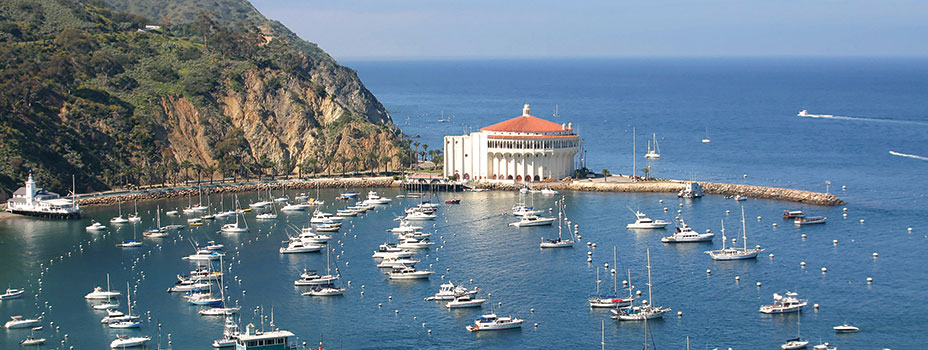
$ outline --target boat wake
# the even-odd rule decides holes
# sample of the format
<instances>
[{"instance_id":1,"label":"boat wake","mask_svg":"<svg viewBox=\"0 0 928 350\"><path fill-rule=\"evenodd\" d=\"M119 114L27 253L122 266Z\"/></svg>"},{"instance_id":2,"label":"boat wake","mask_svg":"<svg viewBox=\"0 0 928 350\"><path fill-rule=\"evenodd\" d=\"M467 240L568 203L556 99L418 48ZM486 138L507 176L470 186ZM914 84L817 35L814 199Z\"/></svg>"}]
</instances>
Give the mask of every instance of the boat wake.
<instances>
[{"instance_id":1,"label":"boat wake","mask_svg":"<svg viewBox=\"0 0 928 350\"><path fill-rule=\"evenodd\" d=\"M904 157L928 161L928 157L921 156L910 154L908 154L897 152L891 150L890 149L889 154L896 156Z\"/></svg>"},{"instance_id":2,"label":"boat wake","mask_svg":"<svg viewBox=\"0 0 928 350\"><path fill-rule=\"evenodd\" d=\"M914 125L928 126L928 122L916 121L909 120L889 119L862 117L847 116L825 115L809 114L804 110L798 114L799 117L810 118L825 119L848 120L855 121L872 122L889 123Z\"/></svg>"}]
</instances>

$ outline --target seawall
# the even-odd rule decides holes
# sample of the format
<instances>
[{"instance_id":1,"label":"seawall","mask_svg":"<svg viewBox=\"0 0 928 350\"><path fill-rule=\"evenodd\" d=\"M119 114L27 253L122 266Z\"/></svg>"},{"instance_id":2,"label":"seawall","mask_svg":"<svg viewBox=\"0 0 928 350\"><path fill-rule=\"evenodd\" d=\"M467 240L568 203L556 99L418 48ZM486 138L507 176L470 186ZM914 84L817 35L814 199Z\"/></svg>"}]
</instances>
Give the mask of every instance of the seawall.
<instances>
[{"instance_id":1,"label":"seawall","mask_svg":"<svg viewBox=\"0 0 928 350\"><path fill-rule=\"evenodd\" d=\"M758 198L788 201L809 204L830 206L847 204L845 202L832 194L773 187L728 184L705 182L700 182L704 193L708 194L731 195L736 195L740 194L752 198ZM680 181L641 181L637 182L625 181L607 182L575 181L573 182L556 182L540 184L536 184L536 188L550 188L556 190L590 191L597 192L643 192L666 193L677 193L685 187L686 182ZM518 190L522 184L510 183L481 183L476 186L482 188L500 190Z\"/></svg>"}]
</instances>

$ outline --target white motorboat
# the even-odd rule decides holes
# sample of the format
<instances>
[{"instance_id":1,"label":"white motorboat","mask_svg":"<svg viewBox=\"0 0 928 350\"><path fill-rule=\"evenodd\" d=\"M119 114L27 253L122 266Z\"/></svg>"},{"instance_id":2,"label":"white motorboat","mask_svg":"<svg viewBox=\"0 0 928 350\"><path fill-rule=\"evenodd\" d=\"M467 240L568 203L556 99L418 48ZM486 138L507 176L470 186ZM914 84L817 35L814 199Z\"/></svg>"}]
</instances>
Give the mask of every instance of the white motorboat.
<instances>
[{"instance_id":1,"label":"white motorboat","mask_svg":"<svg viewBox=\"0 0 928 350\"><path fill-rule=\"evenodd\" d=\"M285 247L280 248L279 251L282 254L309 253L317 252L321 251L325 247L322 245L304 241L298 238L291 238Z\"/></svg>"},{"instance_id":2,"label":"white motorboat","mask_svg":"<svg viewBox=\"0 0 928 350\"><path fill-rule=\"evenodd\" d=\"M22 346L35 346L44 344L47 340L44 338L36 338L33 336L29 336L18 343Z\"/></svg>"},{"instance_id":3,"label":"white motorboat","mask_svg":"<svg viewBox=\"0 0 928 350\"><path fill-rule=\"evenodd\" d=\"M721 261L734 260L755 259L759 253L765 250L761 248L747 248L746 227L744 212L744 208L742 206L742 228L743 236L742 238L743 248L727 247L725 245L727 241L725 234L724 220L721 221L722 227L722 249L717 250L707 251L705 253L709 254L712 259Z\"/></svg>"},{"instance_id":4,"label":"white motorboat","mask_svg":"<svg viewBox=\"0 0 928 350\"><path fill-rule=\"evenodd\" d=\"M627 229L662 229L671 223L663 220L653 220L647 217L645 213L638 211L634 211L637 220L633 223L625 225Z\"/></svg>"},{"instance_id":5,"label":"white motorboat","mask_svg":"<svg viewBox=\"0 0 928 350\"><path fill-rule=\"evenodd\" d=\"M91 309L98 310L112 310L117 309L120 305L117 303L115 303L109 301L99 304L94 304Z\"/></svg>"},{"instance_id":6,"label":"white motorboat","mask_svg":"<svg viewBox=\"0 0 928 350\"><path fill-rule=\"evenodd\" d=\"M521 205L517 205L512 208L512 214L515 216L519 216L532 215L539 214L543 212L543 210L537 210L530 206Z\"/></svg>"},{"instance_id":7,"label":"white motorboat","mask_svg":"<svg viewBox=\"0 0 928 350\"><path fill-rule=\"evenodd\" d=\"M198 314L202 316L228 316L236 314L241 308L239 305L234 307L214 307L202 309L198 310Z\"/></svg>"},{"instance_id":8,"label":"white motorboat","mask_svg":"<svg viewBox=\"0 0 928 350\"><path fill-rule=\"evenodd\" d=\"M171 216L175 216L179 215L179 212L176 210L172 210L168 211L165 211L166 215Z\"/></svg>"},{"instance_id":9,"label":"white motorboat","mask_svg":"<svg viewBox=\"0 0 928 350\"><path fill-rule=\"evenodd\" d=\"M336 232L340 230L341 225L339 224L328 223L324 223L322 224L318 224L315 229L319 232Z\"/></svg>"},{"instance_id":10,"label":"white motorboat","mask_svg":"<svg viewBox=\"0 0 928 350\"><path fill-rule=\"evenodd\" d=\"M249 207L253 209L262 209L267 206L273 204L273 202L269 201L259 201L257 202L251 203L250 202Z\"/></svg>"},{"instance_id":11,"label":"white motorboat","mask_svg":"<svg viewBox=\"0 0 928 350\"><path fill-rule=\"evenodd\" d=\"M124 224L129 223L129 220L125 218L121 217L123 216L121 214L120 216L114 217L110 219L110 223L113 224Z\"/></svg>"},{"instance_id":12,"label":"white motorboat","mask_svg":"<svg viewBox=\"0 0 928 350\"><path fill-rule=\"evenodd\" d=\"M849 324L845 322L844 324L836 326L833 327L833 330L838 333L852 333L859 332L860 329L857 327Z\"/></svg>"},{"instance_id":13,"label":"white motorboat","mask_svg":"<svg viewBox=\"0 0 928 350\"><path fill-rule=\"evenodd\" d=\"M224 248L224 245L222 244L218 244L214 241L208 241L206 246L204 247L207 249L211 251L215 251L220 250Z\"/></svg>"},{"instance_id":14,"label":"white motorboat","mask_svg":"<svg viewBox=\"0 0 928 350\"><path fill-rule=\"evenodd\" d=\"M760 307L759 312L767 314L776 314L783 313L798 312L809 303L807 300L798 298L798 293L788 291L783 295L775 293L773 295L774 303L772 304L764 305Z\"/></svg>"},{"instance_id":15,"label":"white motorboat","mask_svg":"<svg viewBox=\"0 0 928 350\"><path fill-rule=\"evenodd\" d=\"M417 226L409 224L409 222L401 219L400 226L395 228L390 229L386 230L395 234L411 233L416 232L424 228L421 226Z\"/></svg>"},{"instance_id":16,"label":"white motorboat","mask_svg":"<svg viewBox=\"0 0 928 350\"><path fill-rule=\"evenodd\" d=\"M85 228L86 231L95 232L101 231L106 229L106 226L103 225L96 221L92 221L91 225L90 225L86 227Z\"/></svg>"},{"instance_id":17,"label":"white motorboat","mask_svg":"<svg viewBox=\"0 0 928 350\"><path fill-rule=\"evenodd\" d=\"M187 279L189 280L180 281L166 291L170 293L173 292L184 292L197 291L206 289L210 288L211 284L207 281L195 279Z\"/></svg>"},{"instance_id":18,"label":"white motorboat","mask_svg":"<svg viewBox=\"0 0 928 350\"><path fill-rule=\"evenodd\" d=\"M132 214L128 215L128 219L129 221L134 223L141 222L141 218L138 213L137 201L135 201L134 204L135 208L135 212Z\"/></svg>"},{"instance_id":19,"label":"white motorboat","mask_svg":"<svg viewBox=\"0 0 928 350\"><path fill-rule=\"evenodd\" d=\"M420 260L411 259L407 258L387 257L380 261L376 266L379 268L391 268L396 266L413 265L420 262Z\"/></svg>"},{"instance_id":20,"label":"white motorboat","mask_svg":"<svg viewBox=\"0 0 928 350\"><path fill-rule=\"evenodd\" d=\"M552 225L555 220L555 218L542 217L531 214L521 216L520 222L510 223L509 226L519 227L542 226L548 225Z\"/></svg>"},{"instance_id":21,"label":"white motorboat","mask_svg":"<svg viewBox=\"0 0 928 350\"><path fill-rule=\"evenodd\" d=\"M813 346L813 349L818 350L837 350L837 347L832 347L831 348L830 343L826 342L821 344Z\"/></svg>"},{"instance_id":22,"label":"white motorboat","mask_svg":"<svg viewBox=\"0 0 928 350\"><path fill-rule=\"evenodd\" d=\"M743 201L747 200L748 197L745 196L740 194L738 194L733 197L734 201Z\"/></svg>"},{"instance_id":23,"label":"white motorboat","mask_svg":"<svg viewBox=\"0 0 928 350\"><path fill-rule=\"evenodd\" d=\"M306 211L310 206L311 205L303 204L295 204L291 203L286 205L280 209L281 211L288 212Z\"/></svg>"},{"instance_id":24,"label":"white motorboat","mask_svg":"<svg viewBox=\"0 0 928 350\"><path fill-rule=\"evenodd\" d=\"M416 211L407 214L404 218L404 220L409 221L423 221L432 220L438 217L434 214L430 214L420 211Z\"/></svg>"},{"instance_id":25,"label":"white motorboat","mask_svg":"<svg viewBox=\"0 0 928 350\"><path fill-rule=\"evenodd\" d=\"M327 275L320 275L314 270L304 270L304 272L300 274L301 279L293 281L295 286L311 286L328 285L339 279L338 275L325 274Z\"/></svg>"},{"instance_id":26,"label":"white motorboat","mask_svg":"<svg viewBox=\"0 0 928 350\"><path fill-rule=\"evenodd\" d=\"M453 300L458 297L468 295L473 295L479 293L479 288L468 289L463 286L454 284L450 281L440 285L440 290L434 295L430 297L425 298L426 301L435 300Z\"/></svg>"},{"instance_id":27,"label":"white motorboat","mask_svg":"<svg viewBox=\"0 0 928 350\"><path fill-rule=\"evenodd\" d=\"M483 315L479 318L475 319L474 324L465 328L470 332L478 331L501 330L517 328L520 328L524 320L509 316L500 317L495 314L486 314L488 315Z\"/></svg>"},{"instance_id":28,"label":"white motorboat","mask_svg":"<svg viewBox=\"0 0 928 350\"><path fill-rule=\"evenodd\" d=\"M432 233L422 232L413 232L411 233L407 233L399 234L398 236L399 240L414 239L420 240L428 238L432 236Z\"/></svg>"},{"instance_id":29,"label":"white motorboat","mask_svg":"<svg viewBox=\"0 0 928 350\"><path fill-rule=\"evenodd\" d=\"M653 139L653 150L651 145L652 141L649 141L648 147L648 151L645 156L645 158L652 159L657 159L661 157L660 150L658 144L657 138L656 137L656 133L654 133L653 135L652 133Z\"/></svg>"},{"instance_id":30,"label":"white motorboat","mask_svg":"<svg viewBox=\"0 0 928 350\"><path fill-rule=\"evenodd\" d=\"M23 316L11 316L11 320L7 321L4 325L4 328L11 329L25 328L32 327L38 325L40 321L37 319L31 319L23 318Z\"/></svg>"},{"instance_id":31,"label":"white motorboat","mask_svg":"<svg viewBox=\"0 0 928 350\"><path fill-rule=\"evenodd\" d=\"M348 217L353 217L358 215L359 213L350 209L338 209L336 213L336 216L341 218Z\"/></svg>"},{"instance_id":32,"label":"white motorboat","mask_svg":"<svg viewBox=\"0 0 928 350\"><path fill-rule=\"evenodd\" d=\"M110 291L110 278L108 273L107 275L107 289L103 290L100 286L94 288L92 292L85 295L85 299L92 300L106 300L118 297L122 294L118 291Z\"/></svg>"},{"instance_id":33,"label":"white motorboat","mask_svg":"<svg viewBox=\"0 0 928 350\"><path fill-rule=\"evenodd\" d=\"M387 204L393 201L391 198L382 197L378 195L376 191L369 191L367 197L363 202L365 204L377 205L382 204Z\"/></svg>"},{"instance_id":34,"label":"white motorboat","mask_svg":"<svg viewBox=\"0 0 928 350\"><path fill-rule=\"evenodd\" d=\"M660 242L667 243L680 243L703 242L711 241L715 235L708 230L704 233L698 233L686 224L684 220L680 218L680 227L675 227L675 231L671 236L663 237Z\"/></svg>"},{"instance_id":35,"label":"white motorboat","mask_svg":"<svg viewBox=\"0 0 928 350\"><path fill-rule=\"evenodd\" d=\"M425 239L408 238L398 244L397 243L397 248L404 249L427 249L435 243Z\"/></svg>"},{"instance_id":36,"label":"white motorboat","mask_svg":"<svg viewBox=\"0 0 928 350\"><path fill-rule=\"evenodd\" d=\"M487 299L483 298L472 298L468 295L463 295L456 298L448 302L445 306L450 309L459 308L468 308L481 307L482 305Z\"/></svg>"},{"instance_id":37,"label":"white motorboat","mask_svg":"<svg viewBox=\"0 0 928 350\"><path fill-rule=\"evenodd\" d=\"M554 190L547 188L540 190L540 192L541 194L547 196L553 196L558 194L558 192Z\"/></svg>"},{"instance_id":38,"label":"white motorboat","mask_svg":"<svg viewBox=\"0 0 928 350\"><path fill-rule=\"evenodd\" d=\"M313 224L326 223L331 223L343 220L344 218L334 215L330 213L323 212L317 209L313 214L309 222Z\"/></svg>"},{"instance_id":39,"label":"white motorboat","mask_svg":"<svg viewBox=\"0 0 928 350\"><path fill-rule=\"evenodd\" d=\"M381 259L393 257L400 258L406 258L411 257L414 253L405 249L397 247L397 244L385 243L378 246L378 250L374 251L373 258L381 258Z\"/></svg>"},{"instance_id":40,"label":"white motorboat","mask_svg":"<svg viewBox=\"0 0 928 350\"><path fill-rule=\"evenodd\" d=\"M338 296L343 295L347 288L327 287L315 287L306 292L301 293L302 296Z\"/></svg>"},{"instance_id":41,"label":"white motorboat","mask_svg":"<svg viewBox=\"0 0 928 350\"><path fill-rule=\"evenodd\" d=\"M200 249L195 253L182 258L183 260L198 261L209 261L218 259L222 256L224 256L224 253L220 253L208 250L209 249Z\"/></svg>"},{"instance_id":42,"label":"white motorboat","mask_svg":"<svg viewBox=\"0 0 928 350\"><path fill-rule=\"evenodd\" d=\"M315 233L311 227L305 227L301 229L301 233L299 239L305 243L316 244L323 244L334 238L330 235L328 235Z\"/></svg>"},{"instance_id":43,"label":"white motorboat","mask_svg":"<svg viewBox=\"0 0 928 350\"><path fill-rule=\"evenodd\" d=\"M827 222L827 218L822 216L804 216L800 217L796 217L794 220L794 224L798 225L802 225L823 224Z\"/></svg>"},{"instance_id":44,"label":"white motorboat","mask_svg":"<svg viewBox=\"0 0 928 350\"><path fill-rule=\"evenodd\" d=\"M238 234L248 232L247 222L244 218L244 214L239 212L236 216L236 221L233 223L226 224L221 227L221 232L228 234ZM239 224L239 219L240 215L242 218L242 222L244 223L244 227Z\"/></svg>"},{"instance_id":45,"label":"white motorboat","mask_svg":"<svg viewBox=\"0 0 928 350\"><path fill-rule=\"evenodd\" d=\"M657 307L653 306L653 300L651 274L650 254L650 250L648 247L647 252L648 288L648 299L643 301L641 306L631 306L624 308L620 308L612 309L611 312L613 314L612 318L621 321L641 321L653 319L662 318L664 314L671 311L672 309L658 306Z\"/></svg>"},{"instance_id":46,"label":"white motorboat","mask_svg":"<svg viewBox=\"0 0 928 350\"><path fill-rule=\"evenodd\" d=\"M134 347L139 347L144 346L151 341L151 337L145 336L139 336L131 337L123 335L118 335L116 339L111 342L110 345L111 349L120 349Z\"/></svg>"},{"instance_id":47,"label":"white motorboat","mask_svg":"<svg viewBox=\"0 0 928 350\"><path fill-rule=\"evenodd\" d=\"M434 271L422 270L418 270L414 268L416 267L406 265L408 266L399 266L395 267L390 271L386 273L391 280L398 280L421 279L428 279L430 275L434 273Z\"/></svg>"},{"instance_id":48,"label":"white motorboat","mask_svg":"<svg viewBox=\"0 0 928 350\"><path fill-rule=\"evenodd\" d=\"M3 300L19 298L24 294L24 289L21 289L7 288L5 292L6 293L0 294L0 300Z\"/></svg>"}]
</instances>

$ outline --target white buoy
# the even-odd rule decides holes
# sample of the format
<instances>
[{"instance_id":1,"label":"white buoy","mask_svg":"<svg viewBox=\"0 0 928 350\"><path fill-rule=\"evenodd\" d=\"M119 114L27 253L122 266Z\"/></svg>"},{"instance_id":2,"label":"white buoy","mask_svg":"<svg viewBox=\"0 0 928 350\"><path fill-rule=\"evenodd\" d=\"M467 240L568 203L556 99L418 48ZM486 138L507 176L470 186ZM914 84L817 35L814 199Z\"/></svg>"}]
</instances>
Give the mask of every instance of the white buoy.
<instances>
[{"instance_id":1,"label":"white buoy","mask_svg":"<svg viewBox=\"0 0 928 350\"><path fill-rule=\"evenodd\" d=\"M726 215L730 214L730 210L727 210L725 211Z\"/></svg>"},{"instance_id":2,"label":"white buoy","mask_svg":"<svg viewBox=\"0 0 928 350\"><path fill-rule=\"evenodd\" d=\"M908 227L908 229L907 229L910 234L913 230L912 227Z\"/></svg>"},{"instance_id":3,"label":"white buoy","mask_svg":"<svg viewBox=\"0 0 928 350\"><path fill-rule=\"evenodd\" d=\"M740 281L740 276L735 276L735 280L738 281Z\"/></svg>"},{"instance_id":4,"label":"white buoy","mask_svg":"<svg viewBox=\"0 0 928 350\"><path fill-rule=\"evenodd\" d=\"M710 275L711 273L711 269L707 269L706 272L707 275Z\"/></svg>"},{"instance_id":5,"label":"white buoy","mask_svg":"<svg viewBox=\"0 0 928 350\"><path fill-rule=\"evenodd\" d=\"M391 300L392 302L392 295L390 296L388 296L388 300Z\"/></svg>"},{"instance_id":6,"label":"white buoy","mask_svg":"<svg viewBox=\"0 0 928 350\"><path fill-rule=\"evenodd\" d=\"M817 303L813 305L813 308L817 310L819 309L819 303L818 305Z\"/></svg>"},{"instance_id":7,"label":"white buoy","mask_svg":"<svg viewBox=\"0 0 928 350\"><path fill-rule=\"evenodd\" d=\"M587 262L590 263L592 262L592 258L590 257L588 257Z\"/></svg>"},{"instance_id":8,"label":"white buoy","mask_svg":"<svg viewBox=\"0 0 928 350\"><path fill-rule=\"evenodd\" d=\"M872 254L873 258L877 258L878 257L878 253L875 252Z\"/></svg>"},{"instance_id":9,"label":"white buoy","mask_svg":"<svg viewBox=\"0 0 928 350\"><path fill-rule=\"evenodd\" d=\"M763 286L762 285L762 284L759 280L757 283L756 281L756 286L759 287Z\"/></svg>"},{"instance_id":10,"label":"white buoy","mask_svg":"<svg viewBox=\"0 0 928 350\"><path fill-rule=\"evenodd\" d=\"M535 309L533 308L531 308L530 311L532 313L534 313Z\"/></svg>"},{"instance_id":11,"label":"white buoy","mask_svg":"<svg viewBox=\"0 0 928 350\"><path fill-rule=\"evenodd\" d=\"M867 279L867 283L870 284L872 284L873 280L873 278L872 277L868 277Z\"/></svg>"},{"instance_id":12,"label":"white buoy","mask_svg":"<svg viewBox=\"0 0 928 350\"><path fill-rule=\"evenodd\" d=\"M848 215L847 213L843 213L842 217L843 215L843 219L844 217L845 219L849 216Z\"/></svg>"},{"instance_id":13,"label":"white buoy","mask_svg":"<svg viewBox=\"0 0 928 350\"><path fill-rule=\"evenodd\" d=\"M860 219L859 221L862 225L865 221L864 219Z\"/></svg>"},{"instance_id":14,"label":"white buoy","mask_svg":"<svg viewBox=\"0 0 928 350\"><path fill-rule=\"evenodd\" d=\"M643 293L639 290L636 291L636 296L639 296Z\"/></svg>"},{"instance_id":15,"label":"white buoy","mask_svg":"<svg viewBox=\"0 0 928 350\"><path fill-rule=\"evenodd\" d=\"M538 327L538 323L537 322L533 324L534 328L537 328Z\"/></svg>"},{"instance_id":16,"label":"white buoy","mask_svg":"<svg viewBox=\"0 0 928 350\"><path fill-rule=\"evenodd\" d=\"M378 303L378 308L382 308L382 303Z\"/></svg>"},{"instance_id":17,"label":"white buoy","mask_svg":"<svg viewBox=\"0 0 928 350\"><path fill-rule=\"evenodd\" d=\"M682 212L682 210L678 209L677 212L679 214L683 213Z\"/></svg>"},{"instance_id":18,"label":"white buoy","mask_svg":"<svg viewBox=\"0 0 928 350\"><path fill-rule=\"evenodd\" d=\"M821 270L822 273L826 273L827 272L827 268L826 267L822 267Z\"/></svg>"},{"instance_id":19,"label":"white buoy","mask_svg":"<svg viewBox=\"0 0 928 350\"><path fill-rule=\"evenodd\" d=\"M589 250L587 253L588 256L591 256L592 254L591 250L590 252Z\"/></svg>"},{"instance_id":20,"label":"white buoy","mask_svg":"<svg viewBox=\"0 0 928 350\"><path fill-rule=\"evenodd\" d=\"M677 315L678 319L680 316L681 318L683 314L682 311L678 311Z\"/></svg>"},{"instance_id":21,"label":"white buoy","mask_svg":"<svg viewBox=\"0 0 928 350\"><path fill-rule=\"evenodd\" d=\"M664 212L667 212L669 210L667 209L669 208L665 207L663 208Z\"/></svg>"},{"instance_id":22,"label":"white buoy","mask_svg":"<svg viewBox=\"0 0 928 350\"><path fill-rule=\"evenodd\" d=\"M661 199L660 198L659 203L663 203L663 199Z\"/></svg>"},{"instance_id":23,"label":"white buoy","mask_svg":"<svg viewBox=\"0 0 928 350\"><path fill-rule=\"evenodd\" d=\"M761 221L762 219L762 217L761 216L757 216L757 221Z\"/></svg>"},{"instance_id":24,"label":"white buoy","mask_svg":"<svg viewBox=\"0 0 928 350\"><path fill-rule=\"evenodd\" d=\"M801 234L801 238L804 239L807 237L806 234Z\"/></svg>"},{"instance_id":25,"label":"white buoy","mask_svg":"<svg viewBox=\"0 0 928 350\"><path fill-rule=\"evenodd\" d=\"M849 210L845 207L841 210L843 210L843 212L847 212Z\"/></svg>"},{"instance_id":26,"label":"white buoy","mask_svg":"<svg viewBox=\"0 0 928 350\"><path fill-rule=\"evenodd\" d=\"M768 255L770 259L773 259L774 258L774 254L772 253Z\"/></svg>"},{"instance_id":27,"label":"white buoy","mask_svg":"<svg viewBox=\"0 0 928 350\"><path fill-rule=\"evenodd\" d=\"M394 310L395 315L398 315L399 312L398 309L396 310Z\"/></svg>"},{"instance_id":28,"label":"white buoy","mask_svg":"<svg viewBox=\"0 0 928 350\"><path fill-rule=\"evenodd\" d=\"M592 243L592 247L594 248L598 245L596 243Z\"/></svg>"},{"instance_id":29,"label":"white buoy","mask_svg":"<svg viewBox=\"0 0 928 350\"><path fill-rule=\"evenodd\" d=\"M427 330L428 334L431 334L433 332L431 331L433 330L429 329Z\"/></svg>"},{"instance_id":30,"label":"white buoy","mask_svg":"<svg viewBox=\"0 0 928 350\"><path fill-rule=\"evenodd\" d=\"M592 242L587 242L587 246L591 246L592 244Z\"/></svg>"},{"instance_id":31,"label":"white buoy","mask_svg":"<svg viewBox=\"0 0 928 350\"><path fill-rule=\"evenodd\" d=\"M609 268L609 265L607 261L605 264L604 262L604 268L607 269Z\"/></svg>"},{"instance_id":32,"label":"white buoy","mask_svg":"<svg viewBox=\"0 0 928 350\"><path fill-rule=\"evenodd\" d=\"M833 245L837 245L838 244L838 240L833 240Z\"/></svg>"},{"instance_id":33,"label":"white buoy","mask_svg":"<svg viewBox=\"0 0 928 350\"><path fill-rule=\"evenodd\" d=\"M801 263L800 261L800 266L803 267L807 266L806 265L806 262L802 261Z\"/></svg>"},{"instance_id":34,"label":"white buoy","mask_svg":"<svg viewBox=\"0 0 928 350\"><path fill-rule=\"evenodd\" d=\"M775 228L779 226L778 225L777 223L773 223L772 226L773 227Z\"/></svg>"},{"instance_id":35,"label":"white buoy","mask_svg":"<svg viewBox=\"0 0 928 350\"><path fill-rule=\"evenodd\" d=\"M683 207L683 203L679 203L679 207L683 208L681 207Z\"/></svg>"}]
</instances>

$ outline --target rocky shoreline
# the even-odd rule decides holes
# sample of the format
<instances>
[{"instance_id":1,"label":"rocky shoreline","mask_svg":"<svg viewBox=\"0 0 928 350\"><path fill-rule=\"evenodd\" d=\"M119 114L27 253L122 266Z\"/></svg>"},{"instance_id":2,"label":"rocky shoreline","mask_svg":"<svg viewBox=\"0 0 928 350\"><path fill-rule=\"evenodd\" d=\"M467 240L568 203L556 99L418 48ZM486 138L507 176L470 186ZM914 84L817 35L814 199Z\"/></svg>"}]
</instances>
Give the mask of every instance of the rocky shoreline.
<instances>
[{"instance_id":1,"label":"rocky shoreline","mask_svg":"<svg viewBox=\"0 0 928 350\"><path fill-rule=\"evenodd\" d=\"M372 178L344 178L297 180L278 182L218 185L203 185L203 194L248 192L262 190L300 189L329 188L347 188L400 187L403 183L388 177L376 177ZM827 206L842 205L847 203L832 194L773 187L701 182L705 194L734 195L740 194L752 198L761 198ZM603 182L576 181L544 183L544 187L559 190L603 192L632 192L675 193L684 188L686 182L681 181ZM122 202L138 200L150 200L194 196L198 194L198 189L190 187L178 189L172 188L150 190L121 194L104 194L85 195L77 200L80 205L106 205ZM518 190L522 184L512 183L478 183L475 187L494 190Z\"/></svg>"}]
</instances>

